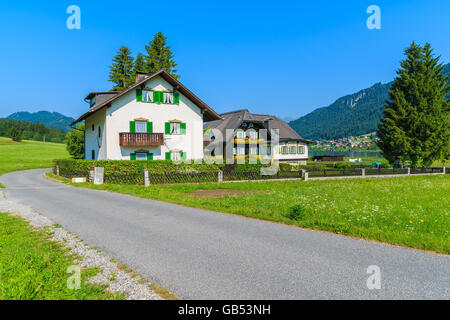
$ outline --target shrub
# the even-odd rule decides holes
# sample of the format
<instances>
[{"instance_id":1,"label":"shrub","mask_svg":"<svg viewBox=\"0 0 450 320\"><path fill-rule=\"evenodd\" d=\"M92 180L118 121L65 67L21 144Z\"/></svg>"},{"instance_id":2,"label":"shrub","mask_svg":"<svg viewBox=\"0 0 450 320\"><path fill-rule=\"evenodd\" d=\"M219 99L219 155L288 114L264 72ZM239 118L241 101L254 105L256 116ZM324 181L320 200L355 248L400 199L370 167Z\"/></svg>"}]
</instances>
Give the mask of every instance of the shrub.
<instances>
[{"instance_id":1,"label":"shrub","mask_svg":"<svg viewBox=\"0 0 450 320\"><path fill-rule=\"evenodd\" d=\"M303 206L296 204L298 205L291 206L286 214L286 217L293 220L302 220L304 219L306 215L305 209Z\"/></svg>"}]
</instances>

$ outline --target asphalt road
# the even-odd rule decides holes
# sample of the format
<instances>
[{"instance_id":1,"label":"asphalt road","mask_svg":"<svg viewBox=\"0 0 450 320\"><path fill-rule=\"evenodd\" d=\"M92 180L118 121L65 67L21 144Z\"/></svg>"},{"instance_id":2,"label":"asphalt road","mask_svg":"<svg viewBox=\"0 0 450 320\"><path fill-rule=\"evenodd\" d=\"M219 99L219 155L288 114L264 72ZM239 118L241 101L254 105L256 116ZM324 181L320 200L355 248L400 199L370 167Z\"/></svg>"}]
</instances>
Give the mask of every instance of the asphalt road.
<instances>
[{"instance_id":1,"label":"asphalt road","mask_svg":"<svg viewBox=\"0 0 450 320\"><path fill-rule=\"evenodd\" d=\"M443 256L325 233L231 215L105 192L67 186L43 178L44 169L11 173L0 177L0 181L5 185L7 197L31 207L82 238L89 246L95 246L129 266L142 275L167 288L184 299L434 299L450 299L450 257ZM369 290L366 283L369 276L367 269L371 264L380 267L381 289Z\"/></svg>"}]
</instances>

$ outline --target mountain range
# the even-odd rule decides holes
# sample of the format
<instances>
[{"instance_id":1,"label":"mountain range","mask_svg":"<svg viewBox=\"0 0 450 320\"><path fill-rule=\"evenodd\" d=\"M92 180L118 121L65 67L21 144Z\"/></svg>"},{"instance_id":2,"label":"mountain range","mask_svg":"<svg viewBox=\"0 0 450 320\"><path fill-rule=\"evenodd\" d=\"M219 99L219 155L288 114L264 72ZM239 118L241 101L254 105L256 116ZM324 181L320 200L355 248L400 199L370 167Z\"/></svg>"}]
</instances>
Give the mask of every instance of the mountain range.
<instances>
[{"instance_id":1,"label":"mountain range","mask_svg":"<svg viewBox=\"0 0 450 320\"><path fill-rule=\"evenodd\" d=\"M356 136L376 131L379 120L382 119L385 101L388 99L388 92L393 82L384 84L378 83L369 88L361 90L359 92L342 97L338 99L332 104L326 107L319 108L304 116L290 122L289 125L304 138L316 140L319 139L334 139L343 137ZM450 64L447 64L444 69L444 73L450 76ZM450 93L447 97L450 98Z\"/></svg>"},{"instance_id":2,"label":"mountain range","mask_svg":"<svg viewBox=\"0 0 450 320\"><path fill-rule=\"evenodd\" d=\"M38 122L43 124L48 127L66 131L66 132L70 130L70 124L76 119L69 117L65 116L57 112L39 111L34 113L26 112L17 112L10 115L5 119L10 119L19 121Z\"/></svg>"}]
</instances>

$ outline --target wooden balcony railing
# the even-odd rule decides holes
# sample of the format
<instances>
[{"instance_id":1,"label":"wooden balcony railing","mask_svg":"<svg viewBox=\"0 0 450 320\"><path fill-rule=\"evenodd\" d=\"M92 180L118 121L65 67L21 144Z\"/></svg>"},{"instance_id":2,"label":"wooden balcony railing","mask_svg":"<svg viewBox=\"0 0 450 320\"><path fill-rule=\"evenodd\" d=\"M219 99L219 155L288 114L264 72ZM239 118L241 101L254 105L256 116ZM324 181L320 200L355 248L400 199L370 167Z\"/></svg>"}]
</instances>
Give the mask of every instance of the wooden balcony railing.
<instances>
[{"instance_id":1,"label":"wooden balcony railing","mask_svg":"<svg viewBox=\"0 0 450 320\"><path fill-rule=\"evenodd\" d=\"M164 137L163 133L119 133L120 139L120 146L159 146L163 145L164 141Z\"/></svg>"}]
</instances>

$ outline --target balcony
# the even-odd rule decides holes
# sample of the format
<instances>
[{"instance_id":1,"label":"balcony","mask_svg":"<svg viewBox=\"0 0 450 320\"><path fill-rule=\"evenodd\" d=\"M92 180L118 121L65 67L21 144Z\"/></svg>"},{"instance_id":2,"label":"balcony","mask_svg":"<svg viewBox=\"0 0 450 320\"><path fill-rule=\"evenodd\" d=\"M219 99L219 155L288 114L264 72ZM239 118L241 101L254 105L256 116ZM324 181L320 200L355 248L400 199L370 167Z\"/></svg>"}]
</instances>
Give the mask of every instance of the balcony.
<instances>
[{"instance_id":1,"label":"balcony","mask_svg":"<svg viewBox=\"0 0 450 320\"><path fill-rule=\"evenodd\" d=\"M136 147L155 146L159 146L163 145L164 141L164 137L163 133L119 133L120 141L120 146L126 147L129 146Z\"/></svg>"}]
</instances>

